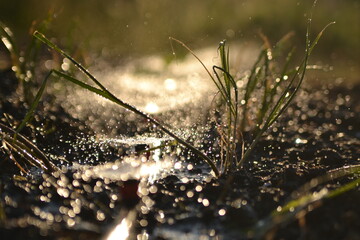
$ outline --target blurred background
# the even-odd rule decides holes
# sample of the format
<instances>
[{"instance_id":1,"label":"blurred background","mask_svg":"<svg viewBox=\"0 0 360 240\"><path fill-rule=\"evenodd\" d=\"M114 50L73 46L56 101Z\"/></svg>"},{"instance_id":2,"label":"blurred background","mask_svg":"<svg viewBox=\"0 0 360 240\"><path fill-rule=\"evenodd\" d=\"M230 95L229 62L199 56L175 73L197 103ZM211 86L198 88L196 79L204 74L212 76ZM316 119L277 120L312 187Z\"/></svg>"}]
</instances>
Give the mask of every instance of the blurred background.
<instances>
[{"instance_id":1,"label":"blurred background","mask_svg":"<svg viewBox=\"0 0 360 240\"><path fill-rule=\"evenodd\" d=\"M95 64L99 61L105 61L110 65L116 66L122 62L148 55L160 55L170 60L172 56L172 50L169 41L170 36L180 39L193 49L197 49L213 46L215 52L219 42L223 39L245 43L249 42L261 45L262 41L257 32L262 31L274 43L291 30L295 32L294 42L299 50L303 50L308 14L312 6L313 0L294 1L290 0L224 0L220 1L210 0L201 0L197 1L187 0L178 1L162 0L149 1L145 0L109 0L105 1L85 0L59 0L47 1L29 0L25 1L15 0L2 0L0 4L0 20L12 29L20 47L25 46L29 43L35 25L50 16L51 20L46 35L54 39L62 47L73 53L80 49L87 59L87 64ZM333 70L324 74L325 81L359 82L360 67L360 0L323 0L318 2L314 12L312 32L314 37L325 25L333 21L337 22L326 31L311 59L311 64L321 64L325 66L332 66ZM5 47L0 46L0 67L5 68L7 63ZM184 51L177 47L178 52Z\"/></svg>"}]
</instances>

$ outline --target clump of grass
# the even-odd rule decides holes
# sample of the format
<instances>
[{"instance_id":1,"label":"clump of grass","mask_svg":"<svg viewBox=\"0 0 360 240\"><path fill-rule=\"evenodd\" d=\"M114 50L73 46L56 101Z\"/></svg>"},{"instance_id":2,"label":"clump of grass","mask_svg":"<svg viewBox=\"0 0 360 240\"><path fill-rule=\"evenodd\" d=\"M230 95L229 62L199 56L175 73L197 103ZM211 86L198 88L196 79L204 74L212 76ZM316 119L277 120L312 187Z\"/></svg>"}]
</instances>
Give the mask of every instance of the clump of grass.
<instances>
[{"instance_id":1,"label":"clump of grass","mask_svg":"<svg viewBox=\"0 0 360 240\"><path fill-rule=\"evenodd\" d=\"M263 35L261 35L264 41L264 46L252 68L250 75L244 79L237 79L230 73L229 48L226 47L226 41L221 41L218 49L220 58L220 66L213 66L212 69L213 74L189 47L181 41L171 37L170 40L179 43L189 51L200 63L204 68L215 85L219 93L220 105L215 111L219 111L222 105L224 109L223 117L218 124L218 131L220 135L219 142L221 149L221 157L219 171L225 173L234 169L241 168L248 160L260 139L281 115L289 105L302 85L308 65L308 60L310 55L326 28L333 23L327 24L311 43L309 34L311 18L310 18L307 30L306 39L305 54L300 64L294 70L289 68L295 48L291 48L287 53L285 62L283 67L279 67L276 59L282 57L283 47L291 35L290 33L284 37L272 48L267 38ZM251 125L249 119L250 98L259 98L255 93L262 92L258 106L251 106L252 110L255 110L255 119ZM242 133L250 129L253 137L249 144L244 142ZM241 81L246 82L244 89L239 89L237 82ZM244 97L241 101L239 98L240 94ZM242 155L238 158L238 152ZM276 70L281 68L280 72Z\"/></svg>"},{"instance_id":2,"label":"clump of grass","mask_svg":"<svg viewBox=\"0 0 360 240\"><path fill-rule=\"evenodd\" d=\"M18 133L11 128L1 123L0 124L0 143L1 141L0 151L4 152L8 157L18 168L23 174L28 174L29 170L28 171L29 167L36 167L42 169L46 172L53 172L59 169L46 157L44 153L40 150L29 140L24 136ZM7 160L4 157L3 161Z\"/></svg>"}]
</instances>

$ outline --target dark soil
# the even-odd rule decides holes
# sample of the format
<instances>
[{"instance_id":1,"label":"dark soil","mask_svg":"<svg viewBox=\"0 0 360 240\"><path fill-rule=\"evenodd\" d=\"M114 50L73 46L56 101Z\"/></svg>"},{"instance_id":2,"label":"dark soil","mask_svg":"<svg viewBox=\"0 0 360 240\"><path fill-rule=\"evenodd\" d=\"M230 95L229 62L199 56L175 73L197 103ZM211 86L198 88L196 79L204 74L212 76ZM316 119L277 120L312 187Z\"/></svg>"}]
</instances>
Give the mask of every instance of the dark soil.
<instances>
[{"instance_id":1,"label":"dark soil","mask_svg":"<svg viewBox=\"0 0 360 240\"><path fill-rule=\"evenodd\" d=\"M113 161L125 154L110 146L100 146L94 142L79 142L79 135L83 139L91 139L95 134L82 123L74 119L58 106L51 106L51 97L46 98L35 117L32 124L21 133L30 139L51 158L62 171L48 174L36 169L31 169L31 174L23 177L6 152L0 150L0 239L102 239L132 208L137 211L137 219L132 224L133 238L137 234L145 239L189 239L252 239L254 226L261 220L266 218L279 206L284 205L291 194L312 179L325 174L330 170L360 163L360 84L348 88L338 86L302 92L295 103L259 144L248 164L243 169L217 179L198 176L208 176L209 168L194 157L188 163L194 168L174 169L173 173L150 184L142 182L149 191L139 198L133 194L134 182L122 182L105 179L87 177L72 167L73 163L87 164ZM360 188L357 187L338 196L317 202L309 207L299 215L272 227L259 238L268 239L360 239ZM8 126L18 124L26 112L26 106L15 91L17 87L12 71L0 72L0 110L1 122ZM348 183L352 178L348 177L331 181L316 187L316 190L326 187L331 190ZM187 157L189 153L184 150L182 154ZM61 159L65 156L70 163Z\"/></svg>"}]
</instances>

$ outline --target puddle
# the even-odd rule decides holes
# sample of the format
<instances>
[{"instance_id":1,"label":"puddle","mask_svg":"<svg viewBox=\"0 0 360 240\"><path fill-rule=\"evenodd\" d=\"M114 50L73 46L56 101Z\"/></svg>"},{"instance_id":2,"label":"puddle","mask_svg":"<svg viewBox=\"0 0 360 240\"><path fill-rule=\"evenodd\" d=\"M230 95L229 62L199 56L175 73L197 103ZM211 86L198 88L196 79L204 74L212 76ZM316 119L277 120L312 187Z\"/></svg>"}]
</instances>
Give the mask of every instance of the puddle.
<instances>
[{"instance_id":1,"label":"puddle","mask_svg":"<svg viewBox=\"0 0 360 240\"><path fill-rule=\"evenodd\" d=\"M75 167L74 169L78 169L89 177L96 178L108 179L112 181L126 181L134 179L139 180L146 179L149 183L153 183L155 181L160 178L166 177L173 170L173 166L175 162L173 158L169 156L165 156L160 160L156 161L152 160L148 160L144 157L134 158L136 157L125 157L120 160L113 163L107 163L100 165L88 167L84 166Z\"/></svg>"}]
</instances>

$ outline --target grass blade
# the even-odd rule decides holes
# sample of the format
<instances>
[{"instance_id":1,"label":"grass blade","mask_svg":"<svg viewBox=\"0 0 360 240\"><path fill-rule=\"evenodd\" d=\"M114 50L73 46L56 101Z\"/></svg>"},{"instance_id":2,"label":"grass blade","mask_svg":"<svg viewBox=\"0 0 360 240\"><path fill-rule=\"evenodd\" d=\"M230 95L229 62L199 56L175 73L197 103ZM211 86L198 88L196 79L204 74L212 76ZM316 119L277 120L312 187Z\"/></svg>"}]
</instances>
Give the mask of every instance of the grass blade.
<instances>
[{"instance_id":1,"label":"grass blade","mask_svg":"<svg viewBox=\"0 0 360 240\"><path fill-rule=\"evenodd\" d=\"M254 90L258 80L261 73L261 72L258 68L259 63L260 63L267 53L263 50L264 51L261 51L257 59L252 68L247 84L245 88L245 92L243 100L244 101L242 115L242 119L240 125L240 131L243 132L245 131L246 121L247 121L248 103L251 95Z\"/></svg>"},{"instance_id":2,"label":"grass blade","mask_svg":"<svg viewBox=\"0 0 360 240\"><path fill-rule=\"evenodd\" d=\"M16 131L17 135L26 125L28 121L29 122L33 115L37 107L45 89L47 81L50 76L52 72L50 72L46 77L41 85L41 86L34 99L32 104L31 104L30 108L24 118L20 125L18 127Z\"/></svg>"}]
</instances>

